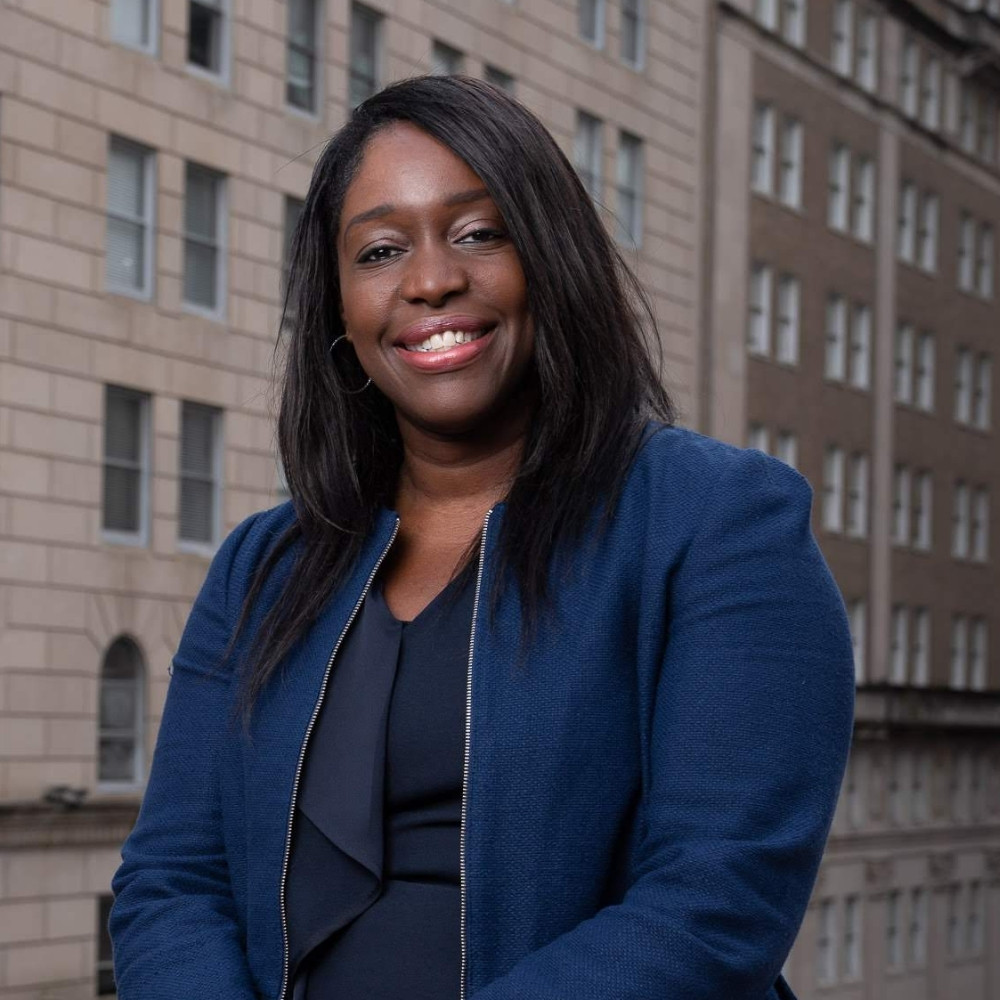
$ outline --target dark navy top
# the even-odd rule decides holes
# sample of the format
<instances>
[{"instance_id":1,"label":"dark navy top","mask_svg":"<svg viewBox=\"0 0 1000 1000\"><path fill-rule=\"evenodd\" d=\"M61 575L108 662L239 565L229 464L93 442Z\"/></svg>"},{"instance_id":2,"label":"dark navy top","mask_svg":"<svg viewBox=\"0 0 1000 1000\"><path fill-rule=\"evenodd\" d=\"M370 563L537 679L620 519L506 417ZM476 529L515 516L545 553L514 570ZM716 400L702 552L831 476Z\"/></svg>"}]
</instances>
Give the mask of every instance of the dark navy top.
<instances>
[{"instance_id":1,"label":"dark navy top","mask_svg":"<svg viewBox=\"0 0 1000 1000\"><path fill-rule=\"evenodd\" d=\"M294 821L286 896L293 1000L442 1000L459 994L460 948L459 847L463 772L466 676L474 592L474 572L467 571L452 580L412 622L400 622L389 612L378 576L336 656L322 706L309 741Z\"/></svg>"}]
</instances>

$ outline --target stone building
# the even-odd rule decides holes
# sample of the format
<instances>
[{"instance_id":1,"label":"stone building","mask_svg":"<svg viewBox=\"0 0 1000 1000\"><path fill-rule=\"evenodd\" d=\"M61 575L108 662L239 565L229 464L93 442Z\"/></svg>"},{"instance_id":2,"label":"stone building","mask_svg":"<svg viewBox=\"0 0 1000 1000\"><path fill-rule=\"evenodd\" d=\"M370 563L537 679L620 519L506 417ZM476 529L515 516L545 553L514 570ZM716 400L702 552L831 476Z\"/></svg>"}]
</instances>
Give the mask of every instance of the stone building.
<instances>
[{"instance_id":1,"label":"stone building","mask_svg":"<svg viewBox=\"0 0 1000 1000\"><path fill-rule=\"evenodd\" d=\"M851 0L759 0L715 7L708 69L706 159L714 167L705 205L705 325L701 430L770 451L799 468L815 487L814 528L844 595L855 643L858 701L852 759L813 904L785 969L800 998L994 998L1000 995L1000 674L996 653L1000 568L995 553L1000 465L994 373L1000 317L996 284L996 232L1000 219L997 130L1000 93L1000 4Z\"/></svg>"},{"instance_id":2,"label":"stone building","mask_svg":"<svg viewBox=\"0 0 1000 1000\"><path fill-rule=\"evenodd\" d=\"M859 686L857 744L820 882L786 972L800 997L991 997L1000 995L999 670L995 654L997 561L989 556L998 472L992 366L997 315L993 227L998 226L996 10L825 0L763 0L757 8L692 0L91 0L7 0L0 8L0 1000L75 1000L113 991L104 923L119 846L135 818L179 632L218 540L246 515L281 499L270 394L286 246L319 148L355 102L383 83L418 72L466 72L508 87L543 119L577 167L654 301L670 383L687 426L775 452L802 469L816 487L814 526L847 600L856 637Z\"/></svg>"}]
</instances>

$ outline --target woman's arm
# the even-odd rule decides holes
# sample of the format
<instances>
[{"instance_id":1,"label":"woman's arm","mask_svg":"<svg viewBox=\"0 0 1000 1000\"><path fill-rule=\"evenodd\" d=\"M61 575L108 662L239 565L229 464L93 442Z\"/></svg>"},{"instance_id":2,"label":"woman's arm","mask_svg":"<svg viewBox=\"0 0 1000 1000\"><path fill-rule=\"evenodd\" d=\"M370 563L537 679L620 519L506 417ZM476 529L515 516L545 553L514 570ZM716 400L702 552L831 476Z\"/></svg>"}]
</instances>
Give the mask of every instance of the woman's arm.
<instances>
[{"instance_id":1,"label":"woman's arm","mask_svg":"<svg viewBox=\"0 0 1000 1000\"><path fill-rule=\"evenodd\" d=\"M175 658L151 771L137 823L122 849L122 862L112 882L115 899L110 919L118 1000L254 1000L255 996L231 891L222 829L218 765L221 742L235 738L227 696L232 672L220 668L221 653L227 644L246 582L233 572L235 557L254 520L250 517L231 533L217 553L189 617Z\"/></svg>"},{"instance_id":2,"label":"woman's arm","mask_svg":"<svg viewBox=\"0 0 1000 1000\"><path fill-rule=\"evenodd\" d=\"M763 1000L777 976L804 915L824 848L850 745L854 690L851 644L842 599L810 532L811 489L801 476L774 460L748 450L737 455L708 498L702 521L672 582L668 643L657 684L650 740L649 778L644 797L646 832L634 882L623 899L523 959L506 974L474 993L471 1000L598 1000Z\"/></svg>"}]
</instances>

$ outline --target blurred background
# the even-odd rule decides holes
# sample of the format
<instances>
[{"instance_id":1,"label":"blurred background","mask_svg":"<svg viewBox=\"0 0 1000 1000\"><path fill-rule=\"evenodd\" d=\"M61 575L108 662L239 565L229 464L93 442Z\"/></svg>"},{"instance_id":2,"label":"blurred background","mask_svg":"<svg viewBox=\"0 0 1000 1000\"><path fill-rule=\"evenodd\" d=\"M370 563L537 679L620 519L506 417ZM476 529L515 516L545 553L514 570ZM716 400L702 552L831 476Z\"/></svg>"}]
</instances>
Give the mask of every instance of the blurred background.
<instances>
[{"instance_id":1,"label":"blurred background","mask_svg":"<svg viewBox=\"0 0 1000 1000\"><path fill-rule=\"evenodd\" d=\"M999 202L1000 0L519 0L0 0L0 999L77 1000L115 992L105 923L119 847L136 816L179 633L219 538L246 515L285 498L273 445L271 374L287 248L320 146L355 104L389 81L422 72L480 75L509 90L542 118L575 165L654 303L681 422L708 435L769 452L801 470L814 486L814 529L843 593L853 630L858 702L852 757L822 871L785 975L801 999L1000 1000L1000 686L997 525L1000 468L993 372L1000 336L996 267Z\"/></svg>"}]
</instances>

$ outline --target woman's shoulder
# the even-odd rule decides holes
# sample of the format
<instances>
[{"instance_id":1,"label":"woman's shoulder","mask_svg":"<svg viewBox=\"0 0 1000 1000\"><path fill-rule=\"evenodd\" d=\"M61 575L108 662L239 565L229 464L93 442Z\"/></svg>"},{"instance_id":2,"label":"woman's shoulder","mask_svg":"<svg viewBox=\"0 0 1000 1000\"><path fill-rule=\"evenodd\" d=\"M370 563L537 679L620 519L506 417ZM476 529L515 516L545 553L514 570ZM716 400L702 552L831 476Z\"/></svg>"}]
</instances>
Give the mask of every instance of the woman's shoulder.
<instances>
[{"instance_id":1,"label":"woman's shoulder","mask_svg":"<svg viewBox=\"0 0 1000 1000\"><path fill-rule=\"evenodd\" d=\"M811 486L800 473L783 462L756 449L745 448L709 436L686 427L648 421L626 485L626 493L633 493L633 499L650 504L662 513L664 503L673 511L697 518L712 500L749 494L796 499L808 504L813 496Z\"/></svg>"}]
</instances>

